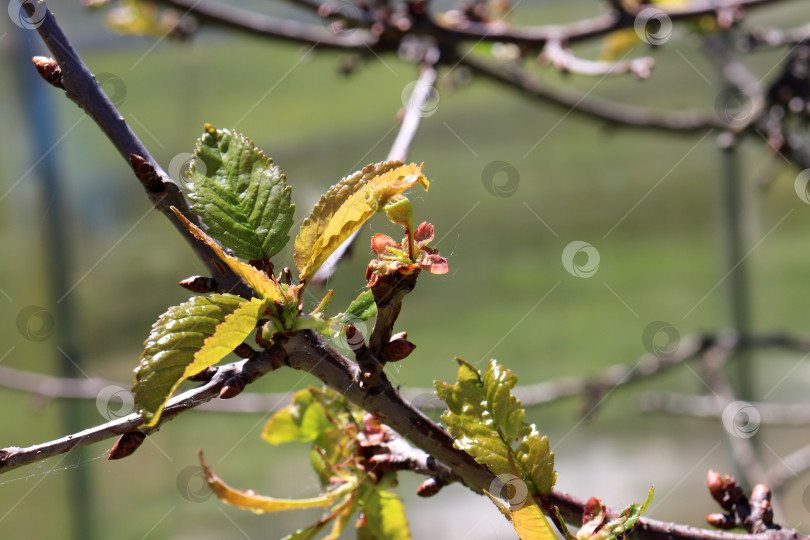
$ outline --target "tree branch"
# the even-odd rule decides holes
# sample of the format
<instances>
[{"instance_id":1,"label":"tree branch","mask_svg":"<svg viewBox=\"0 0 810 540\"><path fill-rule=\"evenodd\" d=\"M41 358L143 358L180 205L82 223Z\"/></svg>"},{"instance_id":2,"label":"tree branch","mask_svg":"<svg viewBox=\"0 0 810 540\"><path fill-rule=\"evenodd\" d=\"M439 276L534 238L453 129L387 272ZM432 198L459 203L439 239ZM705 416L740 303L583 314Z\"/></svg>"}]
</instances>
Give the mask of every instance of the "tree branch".
<instances>
[{"instance_id":1,"label":"tree branch","mask_svg":"<svg viewBox=\"0 0 810 540\"><path fill-rule=\"evenodd\" d=\"M611 75L631 73L642 79L648 78L655 61L650 57L644 57L626 61L617 62L588 60L577 57L570 49L565 48L559 40L549 40L545 46L539 58L540 62L552 65L561 72L572 73L589 76Z\"/></svg>"},{"instance_id":2,"label":"tree branch","mask_svg":"<svg viewBox=\"0 0 810 540\"><path fill-rule=\"evenodd\" d=\"M131 160L131 156L141 157L140 166L149 168L156 176L155 184L145 186L150 200L172 223L206 266L215 280L220 291L227 291L247 297L252 296L252 291L231 271L219 262L215 253L206 245L192 236L179 221L170 209L174 205L194 224L204 228L197 215L191 211L187 199L175 182L165 173L131 129L115 106L102 90L94 76L73 47L44 1L39 1L44 10L44 17L37 28L39 34L55 58L61 72L60 87L64 88L66 95L92 118L122 156L134 168L139 180L143 175ZM22 2L23 7L32 15L33 4Z\"/></svg>"},{"instance_id":3,"label":"tree branch","mask_svg":"<svg viewBox=\"0 0 810 540\"><path fill-rule=\"evenodd\" d=\"M692 111L663 112L610 101L574 91L553 88L530 76L525 71L512 67L496 67L490 62L482 61L470 55L459 61L460 65L466 66L475 73L521 93L521 94L583 116L602 121L611 126L645 129L686 134L702 133L715 129L729 129L715 116Z\"/></svg>"},{"instance_id":4,"label":"tree branch","mask_svg":"<svg viewBox=\"0 0 810 540\"><path fill-rule=\"evenodd\" d=\"M378 40L366 31L358 30L342 35L337 35L317 26L308 25L287 19L281 19L208 0L152 0L183 12L183 16L192 15L202 24L210 24L243 32L254 36L277 39L294 43L307 44L317 48L345 50L362 49L376 45Z\"/></svg>"},{"instance_id":5,"label":"tree branch","mask_svg":"<svg viewBox=\"0 0 810 540\"><path fill-rule=\"evenodd\" d=\"M623 28L633 28L636 18L648 5L643 3L633 10L612 11L601 16L566 24L528 27L517 27L505 25L501 22L490 24L466 20L452 24L441 23L433 18L430 23L443 31L445 38L464 40L512 43L531 49L540 49L550 41L557 40L568 44L599 37ZM686 7L674 9L664 9L656 6L655 9L672 21L680 21L733 9L750 9L776 3L782 0L731 0L719 1L706 0L690 2Z\"/></svg>"}]
</instances>

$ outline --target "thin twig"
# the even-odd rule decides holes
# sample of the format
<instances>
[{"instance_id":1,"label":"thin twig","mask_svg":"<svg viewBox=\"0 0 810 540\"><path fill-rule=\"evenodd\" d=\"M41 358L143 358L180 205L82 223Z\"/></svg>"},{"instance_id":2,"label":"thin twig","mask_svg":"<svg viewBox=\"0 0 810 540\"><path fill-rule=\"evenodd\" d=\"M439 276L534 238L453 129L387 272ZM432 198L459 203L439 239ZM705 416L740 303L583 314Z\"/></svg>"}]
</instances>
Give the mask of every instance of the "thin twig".
<instances>
[{"instance_id":1,"label":"thin twig","mask_svg":"<svg viewBox=\"0 0 810 540\"><path fill-rule=\"evenodd\" d=\"M725 408L720 406L714 396L682 394L684 393L651 391L641 394L639 401L639 409L645 413L661 413L692 417L702 419L721 419ZM810 426L810 405L804 404L771 403L766 402L751 401L745 402L756 410L759 425L784 426Z\"/></svg>"},{"instance_id":2,"label":"thin twig","mask_svg":"<svg viewBox=\"0 0 810 540\"><path fill-rule=\"evenodd\" d=\"M650 57L645 57L619 62L587 60L574 55L570 49L565 48L559 40L549 40L539 58L540 62L549 64L563 72L591 76L626 74L631 73L642 79L648 78L655 61Z\"/></svg>"},{"instance_id":3,"label":"thin twig","mask_svg":"<svg viewBox=\"0 0 810 540\"><path fill-rule=\"evenodd\" d=\"M311 45L316 48L347 50L363 50L376 44L378 40L365 30L354 30L343 35L338 35L318 26L303 24L294 20L277 18L209 0L154 0L181 11L184 15L192 15L202 24L209 24L242 32L259 37L277 39L294 43Z\"/></svg>"},{"instance_id":4,"label":"thin twig","mask_svg":"<svg viewBox=\"0 0 810 540\"><path fill-rule=\"evenodd\" d=\"M432 24L443 31L443 38L448 39L513 43L529 49L540 49L550 41L556 40L570 44L576 42L597 38L623 28L633 28L636 19L647 6L644 2L634 10L627 10L625 15L612 11L600 16L567 24L526 27L518 27L505 25L500 21L496 24L481 23L467 20L457 23L446 23L433 19ZM704 0L690 2L688 6L680 8L666 9L656 6L655 10L671 21L689 20L705 15L715 14L722 10L743 9L750 9L776 3L783 0L728 0L722 1Z\"/></svg>"},{"instance_id":5,"label":"thin twig","mask_svg":"<svg viewBox=\"0 0 810 540\"><path fill-rule=\"evenodd\" d=\"M705 114L690 110L676 111L660 111L614 102L575 91L554 88L529 75L526 71L513 67L496 66L492 62L482 61L470 55L461 59L459 64L467 67L477 74L518 91L523 95L555 106L579 115L602 121L611 126L644 129L685 134L703 133L715 129L728 129L714 114Z\"/></svg>"},{"instance_id":6,"label":"thin twig","mask_svg":"<svg viewBox=\"0 0 810 540\"><path fill-rule=\"evenodd\" d=\"M72 378L60 377L0 366L0 386L12 390L28 393L37 398L54 399L68 399L97 400L101 391L112 387L129 388L131 384L96 377L90 378ZM289 392L282 393L242 393L239 400L216 400L204 404L197 409L203 411L234 413L265 413L278 410L286 406L289 399Z\"/></svg>"}]
</instances>

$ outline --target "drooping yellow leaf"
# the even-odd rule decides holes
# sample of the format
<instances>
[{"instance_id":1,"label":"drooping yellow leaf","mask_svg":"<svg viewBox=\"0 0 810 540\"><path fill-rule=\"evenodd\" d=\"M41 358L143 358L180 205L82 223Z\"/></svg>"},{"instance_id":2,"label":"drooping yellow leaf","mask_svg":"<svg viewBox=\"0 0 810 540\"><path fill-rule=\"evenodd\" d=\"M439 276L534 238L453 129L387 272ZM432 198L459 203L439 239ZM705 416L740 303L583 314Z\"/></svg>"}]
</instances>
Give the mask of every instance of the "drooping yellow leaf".
<instances>
[{"instance_id":1,"label":"drooping yellow leaf","mask_svg":"<svg viewBox=\"0 0 810 540\"><path fill-rule=\"evenodd\" d=\"M303 223L295 243L295 261L301 280L306 281L341 244L368 219L389 199L420 183L427 189L429 184L421 172L421 166L414 164L404 165L396 160L370 165L342 180L328 191L315 206L311 214Z\"/></svg>"},{"instance_id":2,"label":"drooping yellow leaf","mask_svg":"<svg viewBox=\"0 0 810 540\"><path fill-rule=\"evenodd\" d=\"M518 508L514 508L510 510L512 523L519 537L523 540L557 540L557 537L547 519L532 498L527 498L525 503Z\"/></svg>"},{"instance_id":3,"label":"drooping yellow leaf","mask_svg":"<svg viewBox=\"0 0 810 540\"><path fill-rule=\"evenodd\" d=\"M187 366L183 374L183 379L193 376L208 367L217 363L244 341L256 327L256 323L258 322L271 300L254 298L244 302L217 327L215 333L204 341L203 347L195 353L193 362Z\"/></svg>"},{"instance_id":4,"label":"drooping yellow leaf","mask_svg":"<svg viewBox=\"0 0 810 540\"><path fill-rule=\"evenodd\" d=\"M228 504L260 514L295 509L300 509L327 506L356 489L358 483L354 482L347 483L318 497L303 499L281 499L257 495L251 490L237 490L224 483L214 472L204 458L201 451L199 457L201 465L207 485L219 499Z\"/></svg>"},{"instance_id":5,"label":"drooping yellow leaf","mask_svg":"<svg viewBox=\"0 0 810 540\"><path fill-rule=\"evenodd\" d=\"M195 237L208 245L218 256L225 263L263 298L273 301L283 301L285 295L279 284L260 270L233 257L226 254L221 246L179 212L176 208L171 208L181 222Z\"/></svg>"}]
</instances>

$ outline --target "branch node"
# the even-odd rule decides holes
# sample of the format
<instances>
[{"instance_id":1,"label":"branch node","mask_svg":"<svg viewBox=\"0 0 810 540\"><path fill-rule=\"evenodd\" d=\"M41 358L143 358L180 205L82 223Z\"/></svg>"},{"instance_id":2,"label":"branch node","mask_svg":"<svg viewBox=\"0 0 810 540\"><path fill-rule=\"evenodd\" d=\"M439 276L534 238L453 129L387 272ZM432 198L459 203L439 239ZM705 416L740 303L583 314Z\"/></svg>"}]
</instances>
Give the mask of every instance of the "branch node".
<instances>
[{"instance_id":1,"label":"branch node","mask_svg":"<svg viewBox=\"0 0 810 540\"><path fill-rule=\"evenodd\" d=\"M188 278L179 282L179 285L184 288L198 294L204 294L216 291L217 289L217 283L215 279L208 277L197 275Z\"/></svg>"},{"instance_id":2,"label":"branch node","mask_svg":"<svg viewBox=\"0 0 810 540\"><path fill-rule=\"evenodd\" d=\"M241 373L239 373L226 381L219 393L219 397L222 399L230 399L237 396L243 391L247 384L245 376Z\"/></svg>"},{"instance_id":3,"label":"branch node","mask_svg":"<svg viewBox=\"0 0 810 540\"><path fill-rule=\"evenodd\" d=\"M141 445L145 439L147 435L140 431L131 431L123 434L116 442L110 451L108 456L108 460L115 460L127 457L134 453Z\"/></svg>"},{"instance_id":4,"label":"branch node","mask_svg":"<svg viewBox=\"0 0 810 540\"><path fill-rule=\"evenodd\" d=\"M251 359L256 355L256 351L246 343L242 343L233 350L234 354L240 358L247 359Z\"/></svg>"},{"instance_id":5,"label":"branch node","mask_svg":"<svg viewBox=\"0 0 810 540\"><path fill-rule=\"evenodd\" d=\"M40 75L43 79L53 86L59 88L64 89L63 80L63 75L60 67L57 61L52 58L43 56L35 56L32 60Z\"/></svg>"},{"instance_id":6,"label":"branch node","mask_svg":"<svg viewBox=\"0 0 810 540\"><path fill-rule=\"evenodd\" d=\"M148 161L140 155L130 154L129 159L135 174L138 179L149 192L154 193L164 192L166 190L164 183L153 164Z\"/></svg>"},{"instance_id":7,"label":"branch node","mask_svg":"<svg viewBox=\"0 0 810 540\"><path fill-rule=\"evenodd\" d=\"M196 374L189 377L188 378L189 381L198 382L209 382L214 376L218 370L218 366L209 366L204 369L200 372Z\"/></svg>"}]
</instances>

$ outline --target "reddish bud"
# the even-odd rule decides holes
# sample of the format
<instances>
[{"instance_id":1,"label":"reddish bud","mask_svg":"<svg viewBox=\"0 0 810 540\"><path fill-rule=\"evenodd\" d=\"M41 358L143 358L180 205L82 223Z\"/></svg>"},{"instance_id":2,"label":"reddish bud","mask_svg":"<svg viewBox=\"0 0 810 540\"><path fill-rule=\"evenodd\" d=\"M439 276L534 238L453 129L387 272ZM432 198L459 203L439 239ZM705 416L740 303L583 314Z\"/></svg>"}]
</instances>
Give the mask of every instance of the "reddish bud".
<instances>
[{"instance_id":1,"label":"reddish bud","mask_svg":"<svg viewBox=\"0 0 810 540\"><path fill-rule=\"evenodd\" d=\"M234 354L239 357L244 359L248 359L253 357L256 353L256 351L246 343L241 343L233 350Z\"/></svg>"},{"instance_id":2,"label":"reddish bud","mask_svg":"<svg viewBox=\"0 0 810 540\"><path fill-rule=\"evenodd\" d=\"M390 342L383 347L382 358L384 362L394 362L402 360L411 354L416 347L416 345L405 339L397 339Z\"/></svg>"},{"instance_id":3,"label":"reddish bud","mask_svg":"<svg viewBox=\"0 0 810 540\"><path fill-rule=\"evenodd\" d=\"M127 457L137 450L146 438L146 434L140 431L134 431L123 434L116 442L110 451L108 457L109 460L115 460Z\"/></svg>"},{"instance_id":4,"label":"reddish bud","mask_svg":"<svg viewBox=\"0 0 810 540\"><path fill-rule=\"evenodd\" d=\"M240 394L246 386L246 381L242 375L236 375L226 381L225 385L221 389L219 395L220 399L230 399Z\"/></svg>"},{"instance_id":5,"label":"reddish bud","mask_svg":"<svg viewBox=\"0 0 810 540\"><path fill-rule=\"evenodd\" d=\"M713 527L726 530L734 528L735 526L734 520L729 516L725 514L718 513L714 513L706 516L706 521Z\"/></svg>"},{"instance_id":6,"label":"reddish bud","mask_svg":"<svg viewBox=\"0 0 810 540\"><path fill-rule=\"evenodd\" d=\"M179 285L197 294L204 294L214 292L217 288L217 283L213 278L196 275L179 282Z\"/></svg>"},{"instance_id":7,"label":"reddish bud","mask_svg":"<svg viewBox=\"0 0 810 540\"><path fill-rule=\"evenodd\" d=\"M58 88L64 88L63 83L63 77L60 66L58 64L53 58L41 56L35 56L32 60L40 75L40 76L50 84Z\"/></svg>"},{"instance_id":8,"label":"reddish bud","mask_svg":"<svg viewBox=\"0 0 810 540\"><path fill-rule=\"evenodd\" d=\"M130 154L129 159L136 176L142 184L149 192L156 193L165 191L165 187L164 183L153 164L137 154Z\"/></svg>"},{"instance_id":9,"label":"reddish bud","mask_svg":"<svg viewBox=\"0 0 810 540\"><path fill-rule=\"evenodd\" d=\"M441 490L442 484L435 478L429 478L422 482L416 491L417 495L421 497L430 497L435 495Z\"/></svg>"},{"instance_id":10,"label":"reddish bud","mask_svg":"<svg viewBox=\"0 0 810 540\"><path fill-rule=\"evenodd\" d=\"M725 490L725 484L720 473L715 470L709 470L707 474L707 482L711 495L716 501L722 505L723 497Z\"/></svg>"}]
</instances>

